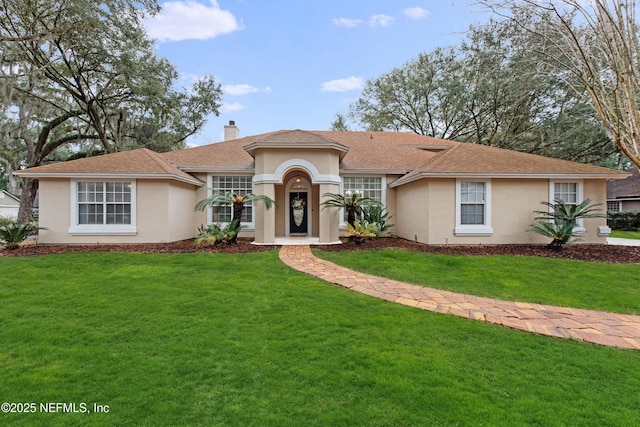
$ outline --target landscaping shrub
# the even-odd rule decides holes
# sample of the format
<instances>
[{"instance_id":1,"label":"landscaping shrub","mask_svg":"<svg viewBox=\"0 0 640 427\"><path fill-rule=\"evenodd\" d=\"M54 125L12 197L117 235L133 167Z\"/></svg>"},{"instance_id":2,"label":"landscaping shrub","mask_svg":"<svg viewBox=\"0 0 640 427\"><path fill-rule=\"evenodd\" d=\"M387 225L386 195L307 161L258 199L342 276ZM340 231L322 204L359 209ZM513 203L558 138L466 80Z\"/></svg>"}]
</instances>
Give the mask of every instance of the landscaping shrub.
<instances>
[{"instance_id":1,"label":"landscaping shrub","mask_svg":"<svg viewBox=\"0 0 640 427\"><path fill-rule=\"evenodd\" d=\"M345 235L348 237L350 241L354 241L356 244L360 244L364 242L366 238L372 238L376 237L376 228L375 224L368 224L364 222L355 221L353 225L347 223L347 231Z\"/></svg>"},{"instance_id":2,"label":"landscaping shrub","mask_svg":"<svg viewBox=\"0 0 640 427\"><path fill-rule=\"evenodd\" d=\"M626 231L635 231L640 230L640 211L634 210L632 211L608 212L608 225L611 229L615 230Z\"/></svg>"},{"instance_id":3,"label":"landscaping shrub","mask_svg":"<svg viewBox=\"0 0 640 427\"><path fill-rule=\"evenodd\" d=\"M0 225L0 241L4 242L7 249L17 249L21 243L40 229L36 223L27 223L23 224L16 222L11 222L9 223Z\"/></svg>"},{"instance_id":4,"label":"landscaping shrub","mask_svg":"<svg viewBox=\"0 0 640 427\"><path fill-rule=\"evenodd\" d=\"M374 205L369 207L363 208L363 222L375 225L375 237L381 237L386 234L395 237L395 233L388 231L396 225L388 222L394 216L389 213L385 207L377 205Z\"/></svg>"},{"instance_id":5,"label":"landscaping shrub","mask_svg":"<svg viewBox=\"0 0 640 427\"><path fill-rule=\"evenodd\" d=\"M0 225L6 225L11 223L14 222L14 219L8 217L0 216Z\"/></svg>"},{"instance_id":6,"label":"landscaping shrub","mask_svg":"<svg viewBox=\"0 0 640 427\"><path fill-rule=\"evenodd\" d=\"M198 229L198 236L195 242L197 245L210 244L214 244L216 245L222 243L231 244L236 242L238 234L244 226L240 226L240 219L233 219L225 228L220 223L207 225L206 227L201 225Z\"/></svg>"}]
</instances>

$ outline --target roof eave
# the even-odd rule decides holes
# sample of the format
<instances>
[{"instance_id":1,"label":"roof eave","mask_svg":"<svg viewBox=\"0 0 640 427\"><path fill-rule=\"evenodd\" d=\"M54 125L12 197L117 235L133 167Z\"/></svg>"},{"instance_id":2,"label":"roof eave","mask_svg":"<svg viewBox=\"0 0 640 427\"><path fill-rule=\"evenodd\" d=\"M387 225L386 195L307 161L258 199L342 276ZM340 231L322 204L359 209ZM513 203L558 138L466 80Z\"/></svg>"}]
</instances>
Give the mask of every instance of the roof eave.
<instances>
[{"instance_id":1,"label":"roof eave","mask_svg":"<svg viewBox=\"0 0 640 427\"><path fill-rule=\"evenodd\" d=\"M404 175L412 171L411 170L403 169L380 169L370 168L366 169L348 168L341 168L339 171L340 175L358 174L369 175Z\"/></svg>"},{"instance_id":2,"label":"roof eave","mask_svg":"<svg viewBox=\"0 0 640 427\"><path fill-rule=\"evenodd\" d=\"M259 141L247 145L242 148L253 157L256 150L261 148L270 149L289 149L287 150L296 149L331 149L340 152L340 160L344 157L349 150L349 147L343 145L335 142L321 143L291 143L269 142Z\"/></svg>"},{"instance_id":3,"label":"roof eave","mask_svg":"<svg viewBox=\"0 0 640 427\"><path fill-rule=\"evenodd\" d=\"M255 173L255 168L236 168L230 167L226 168L212 167L179 167L179 169L187 173L217 173L221 172L226 173Z\"/></svg>"},{"instance_id":4,"label":"roof eave","mask_svg":"<svg viewBox=\"0 0 640 427\"><path fill-rule=\"evenodd\" d=\"M198 186L204 186L203 182L195 178L189 179L189 178L173 174L139 174L101 173L42 173L34 172L18 171L13 173L21 177L41 179L54 179L58 178L81 179L168 179L175 180Z\"/></svg>"},{"instance_id":5,"label":"roof eave","mask_svg":"<svg viewBox=\"0 0 640 427\"><path fill-rule=\"evenodd\" d=\"M612 180L623 179L627 176L619 173L526 173L522 174L518 173L497 173L475 172L446 172L442 173L430 172L423 172L407 177L402 177L390 184L392 188L425 178L482 178L484 179L495 178L534 179L560 179L564 180L573 179L599 179Z\"/></svg>"}]
</instances>

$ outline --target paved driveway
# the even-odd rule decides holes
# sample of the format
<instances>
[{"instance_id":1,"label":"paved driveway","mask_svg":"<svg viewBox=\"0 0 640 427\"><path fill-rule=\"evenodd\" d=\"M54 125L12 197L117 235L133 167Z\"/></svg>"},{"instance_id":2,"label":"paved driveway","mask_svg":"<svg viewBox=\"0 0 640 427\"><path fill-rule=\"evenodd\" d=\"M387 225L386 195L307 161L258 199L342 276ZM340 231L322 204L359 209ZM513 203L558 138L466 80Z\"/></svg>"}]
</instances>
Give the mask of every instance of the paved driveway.
<instances>
[{"instance_id":1,"label":"paved driveway","mask_svg":"<svg viewBox=\"0 0 640 427\"><path fill-rule=\"evenodd\" d=\"M611 245L628 246L640 246L640 240L636 239L630 239L618 238L608 237L607 240L607 244Z\"/></svg>"}]
</instances>

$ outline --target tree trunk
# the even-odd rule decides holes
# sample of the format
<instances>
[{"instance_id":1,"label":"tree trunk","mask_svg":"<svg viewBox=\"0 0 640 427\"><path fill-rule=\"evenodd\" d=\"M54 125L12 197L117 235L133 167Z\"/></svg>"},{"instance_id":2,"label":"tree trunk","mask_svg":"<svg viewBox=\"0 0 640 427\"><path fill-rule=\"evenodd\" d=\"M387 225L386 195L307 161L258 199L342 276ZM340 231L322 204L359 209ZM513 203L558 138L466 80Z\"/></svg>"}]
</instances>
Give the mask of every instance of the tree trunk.
<instances>
[{"instance_id":1,"label":"tree trunk","mask_svg":"<svg viewBox=\"0 0 640 427\"><path fill-rule=\"evenodd\" d=\"M20 206L18 216L18 222L23 223L33 222L33 208L36 195L38 188L38 180L30 178L24 178L23 190L20 199Z\"/></svg>"},{"instance_id":2,"label":"tree trunk","mask_svg":"<svg viewBox=\"0 0 640 427\"><path fill-rule=\"evenodd\" d=\"M244 204L243 202L237 203L239 202L234 202L233 205L233 214L232 221L236 220L236 218L240 224L241 221L242 213L244 209Z\"/></svg>"},{"instance_id":3,"label":"tree trunk","mask_svg":"<svg viewBox=\"0 0 640 427\"><path fill-rule=\"evenodd\" d=\"M355 212L355 208L353 207L348 207L346 208L347 212L347 220L349 224L353 227L354 226L356 217Z\"/></svg>"},{"instance_id":4,"label":"tree trunk","mask_svg":"<svg viewBox=\"0 0 640 427\"><path fill-rule=\"evenodd\" d=\"M20 178L13 174L14 170L12 164L8 161L4 159L5 170L9 183L10 188L9 191L14 195L20 194Z\"/></svg>"}]
</instances>

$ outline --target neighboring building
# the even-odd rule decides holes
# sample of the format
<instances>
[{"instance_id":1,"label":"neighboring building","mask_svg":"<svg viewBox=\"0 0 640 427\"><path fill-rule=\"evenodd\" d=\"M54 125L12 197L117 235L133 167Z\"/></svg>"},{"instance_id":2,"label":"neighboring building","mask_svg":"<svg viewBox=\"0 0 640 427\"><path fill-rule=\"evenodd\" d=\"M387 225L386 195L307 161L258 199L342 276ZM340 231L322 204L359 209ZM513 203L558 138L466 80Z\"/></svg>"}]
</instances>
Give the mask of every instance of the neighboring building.
<instances>
[{"instance_id":1,"label":"neighboring building","mask_svg":"<svg viewBox=\"0 0 640 427\"><path fill-rule=\"evenodd\" d=\"M275 198L279 206L268 210L261 204L246 207L244 214L244 236L253 237L256 243L269 244L294 235L307 235L322 243L336 243L345 227L344 215L334 209L321 209L323 194L356 192L382 202L394 217L395 233L400 237L430 244L479 244L548 243L548 239L527 231L542 203L559 197L570 203L579 203L588 197L595 203L605 203L607 180L626 178L628 174L614 170L485 146L437 139L408 133L285 130L241 138L236 126L231 122L225 129L225 142L159 154L146 148L37 167L17 172L19 176L39 179L39 205L41 222L40 243L125 243L171 242L195 237L198 225L230 220L230 209L194 211L194 205L210 191L250 192ZM585 243L604 243L608 232L605 218L584 219L577 231ZM293 207L304 199L305 210L302 218L293 214Z\"/></svg>"},{"instance_id":2,"label":"neighboring building","mask_svg":"<svg viewBox=\"0 0 640 427\"><path fill-rule=\"evenodd\" d=\"M18 217L19 205L20 205L19 198L8 192L4 190L0 190L0 217L15 219Z\"/></svg>"},{"instance_id":3,"label":"neighboring building","mask_svg":"<svg viewBox=\"0 0 640 427\"><path fill-rule=\"evenodd\" d=\"M640 210L640 172L638 168L634 168L631 172L631 176L625 179L607 182L607 210L612 212L635 210Z\"/></svg>"}]
</instances>

